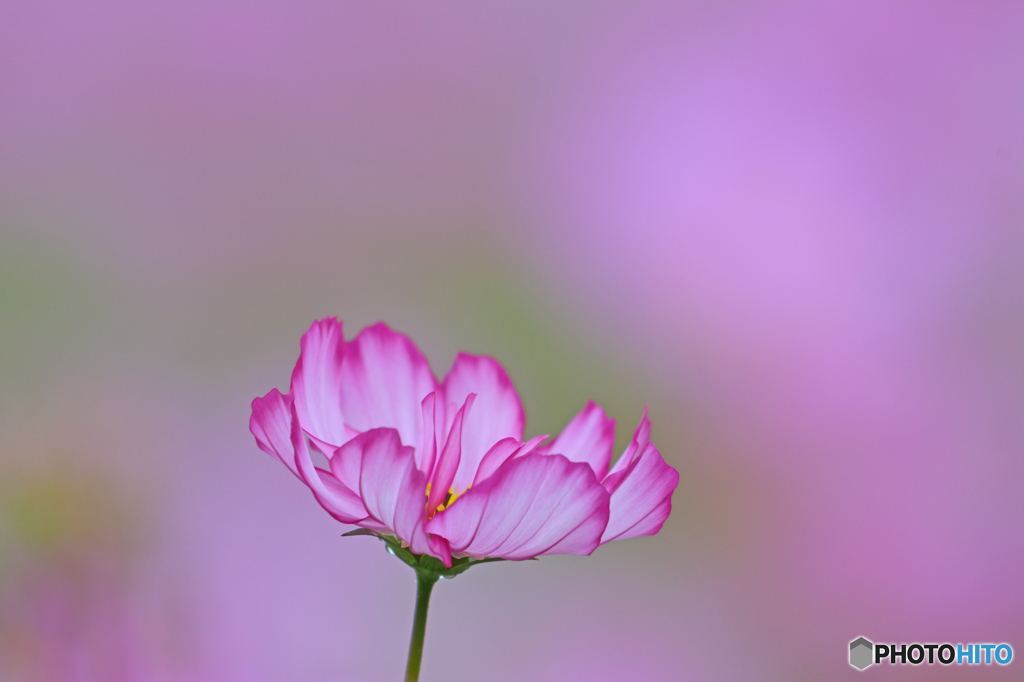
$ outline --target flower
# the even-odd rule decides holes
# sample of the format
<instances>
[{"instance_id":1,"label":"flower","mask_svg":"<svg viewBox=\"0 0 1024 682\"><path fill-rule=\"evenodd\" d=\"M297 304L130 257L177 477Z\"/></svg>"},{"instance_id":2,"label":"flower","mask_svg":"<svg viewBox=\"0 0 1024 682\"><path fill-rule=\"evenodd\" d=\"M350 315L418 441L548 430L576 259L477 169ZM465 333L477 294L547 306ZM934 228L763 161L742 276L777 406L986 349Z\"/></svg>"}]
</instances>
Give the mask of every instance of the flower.
<instances>
[{"instance_id":1,"label":"flower","mask_svg":"<svg viewBox=\"0 0 1024 682\"><path fill-rule=\"evenodd\" d=\"M451 568L453 556L521 560L548 554L589 554L607 541L656 534L670 513L672 493L678 482L678 472L667 464L649 438L651 426L645 409L629 447L610 468L615 423L592 401L548 444L546 435L523 440L525 415L517 392L504 369L492 358L460 353L443 381L438 382L421 352L410 339L380 323L362 330L352 341L345 341L340 320L328 318L315 322L301 340L301 351L287 395L275 389L253 401L250 427L259 447L285 464L310 489L321 506L337 520L385 536L393 536L413 554L434 556ZM329 470L313 465L311 450L326 456Z\"/></svg>"}]
</instances>

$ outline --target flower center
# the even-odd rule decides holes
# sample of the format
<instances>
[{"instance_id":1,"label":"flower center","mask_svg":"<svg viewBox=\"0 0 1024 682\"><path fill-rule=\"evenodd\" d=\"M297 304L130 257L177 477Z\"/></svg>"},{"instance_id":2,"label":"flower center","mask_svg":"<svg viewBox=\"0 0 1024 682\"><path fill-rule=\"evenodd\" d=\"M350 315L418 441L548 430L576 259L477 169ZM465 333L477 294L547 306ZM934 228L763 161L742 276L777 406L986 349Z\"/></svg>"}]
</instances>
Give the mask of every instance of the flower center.
<instances>
[{"instance_id":1,"label":"flower center","mask_svg":"<svg viewBox=\"0 0 1024 682\"><path fill-rule=\"evenodd\" d=\"M469 488L460 492L455 492L454 488L450 488L445 498L438 506L434 513L444 510L452 505L460 497L466 492ZM426 488L426 495L429 500L431 488L431 482L428 482ZM429 516L432 518L433 514Z\"/></svg>"}]
</instances>

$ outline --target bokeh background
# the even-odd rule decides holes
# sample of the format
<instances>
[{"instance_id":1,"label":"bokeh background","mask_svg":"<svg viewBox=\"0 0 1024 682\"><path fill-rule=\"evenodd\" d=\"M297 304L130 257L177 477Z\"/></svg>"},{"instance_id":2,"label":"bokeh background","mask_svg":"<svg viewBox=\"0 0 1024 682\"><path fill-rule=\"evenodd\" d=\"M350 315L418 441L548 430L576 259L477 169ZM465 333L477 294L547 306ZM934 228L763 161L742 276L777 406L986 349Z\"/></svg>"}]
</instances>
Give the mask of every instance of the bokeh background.
<instances>
[{"instance_id":1,"label":"bokeh background","mask_svg":"<svg viewBox=\"0 0 1024 682\"><path fill-rule=\"evenodd\" d=\"M861 634L875 641L1010 642L1024 656L1024 13L1021 3L874 3L782 4L232 4L6 5L0 8L0 673L4 681L302 682L399 680L403 672L415 590L412 573L371 538L348 538L283 467L258 450L247 428L251 398L287 385L301 335L315 317L342 316L350 335L379 318L414 337L442 376L459 350L495 355L508 368L526 405L529 434L555 433L592 397L617 418L619 452L649 402L657 444L683 477L661 535L615 543L593 555L481 567L434 591L423 680L676 680L1019 679L1021 666L850 669L847 643Z\"/></svg>"}]
</instances>

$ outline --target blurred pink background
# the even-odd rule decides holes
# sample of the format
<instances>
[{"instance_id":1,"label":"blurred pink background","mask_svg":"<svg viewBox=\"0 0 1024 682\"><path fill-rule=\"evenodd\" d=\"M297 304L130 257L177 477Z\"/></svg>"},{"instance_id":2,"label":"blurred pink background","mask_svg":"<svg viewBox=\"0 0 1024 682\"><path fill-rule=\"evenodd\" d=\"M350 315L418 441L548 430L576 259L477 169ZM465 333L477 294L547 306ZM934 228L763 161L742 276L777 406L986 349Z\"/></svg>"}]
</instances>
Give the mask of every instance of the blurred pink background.
<instances>
[{"instance_id":1,"label":"blurred pink background","mask_svg":"<svg viewBox=\"0 0 1024 682\"><path fill-rule=\"evenodd\" d=\"M618 419L619 450L650 402L655 441L683 478L661 535L607 545L593 555L480 567L434 591L422 680L855 680L847 643L861 634L877 642L1008 642L1024 652L1024 6L1012 3L647 4L444 4L146 5L84 6L25 4L0 6L0 679L7 681L302 682L399 680L403 672L415 591L413 573L370 538L348 538L283 467L258 450L247 428L250 399L287 384L301 334L315 317L341 315L350 335L379 318L414 337L442 375L458 350L491 354L503 361L524 398L530 434L555 433L592 397ZM863 673L878 679L1020 679L1020 660L1007 667L878 666Z\"/></svg>"}]
</instances>

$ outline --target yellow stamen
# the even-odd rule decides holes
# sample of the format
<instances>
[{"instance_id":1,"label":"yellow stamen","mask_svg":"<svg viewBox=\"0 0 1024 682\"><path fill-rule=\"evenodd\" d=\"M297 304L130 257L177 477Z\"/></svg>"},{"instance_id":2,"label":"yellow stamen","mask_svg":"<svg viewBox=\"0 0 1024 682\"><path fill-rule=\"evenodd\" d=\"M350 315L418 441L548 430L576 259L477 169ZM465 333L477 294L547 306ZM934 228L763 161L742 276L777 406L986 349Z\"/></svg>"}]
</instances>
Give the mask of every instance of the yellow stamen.
<instances>
[{"instance_id":1,"label":"yellow stamen","mask_svg":"<svg viewBox=\"0 0 1024 682\"><path fill-rule=\"evenodd\" d=\"M470 488L467 488L466 490L455 494L454 489L450 489L448 499L444 503L444 508L450 507L458 498L466 492Z\"/></svg>"},{"instance_id":2,"label":"yellow stamen","mask_svg":"<svg viewBox=\"0 0 1024 682\"><path fill-rule=\"evenodd\" d=\"M450 488L446 497L438 506L435 512L444 510L449 507L462 495L472 487L470 485L466 490L456 493L453 488ZM431 485L428 481L426 489L426 495L429 501Z\"/></svg>"}]
</instances>

